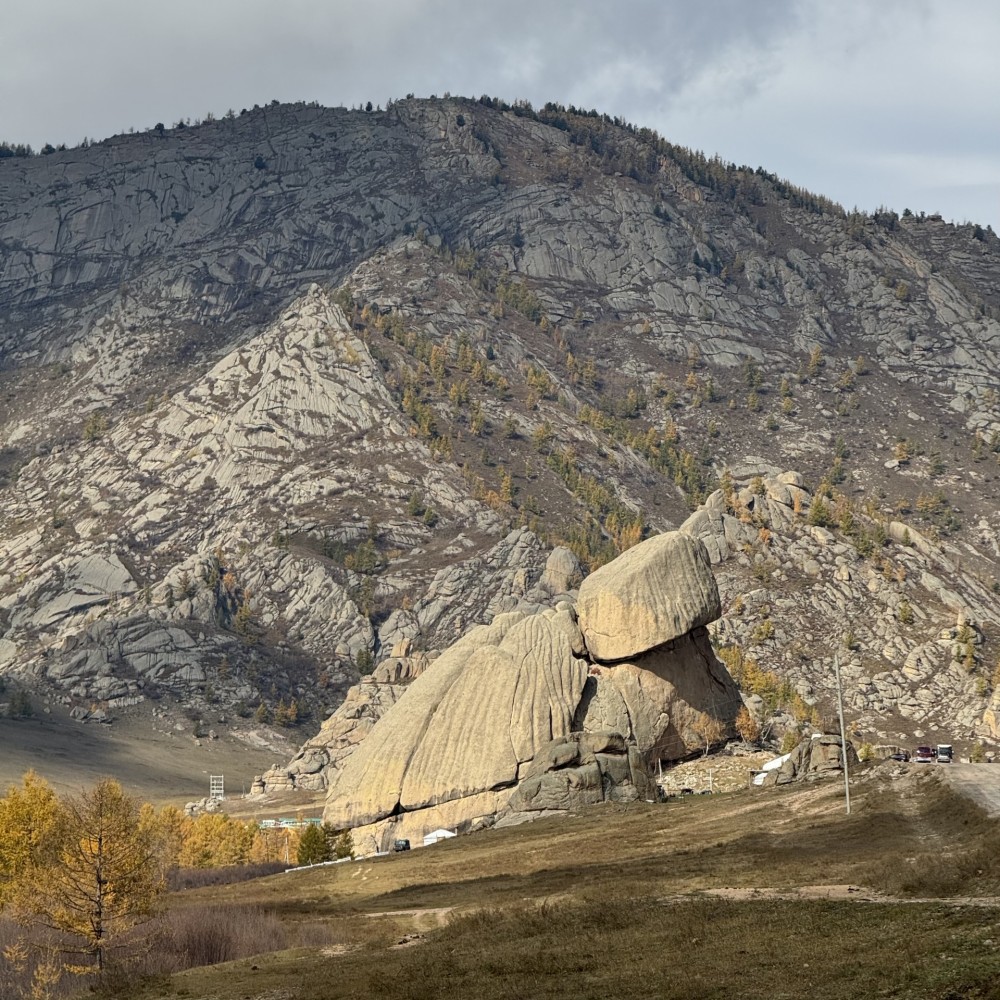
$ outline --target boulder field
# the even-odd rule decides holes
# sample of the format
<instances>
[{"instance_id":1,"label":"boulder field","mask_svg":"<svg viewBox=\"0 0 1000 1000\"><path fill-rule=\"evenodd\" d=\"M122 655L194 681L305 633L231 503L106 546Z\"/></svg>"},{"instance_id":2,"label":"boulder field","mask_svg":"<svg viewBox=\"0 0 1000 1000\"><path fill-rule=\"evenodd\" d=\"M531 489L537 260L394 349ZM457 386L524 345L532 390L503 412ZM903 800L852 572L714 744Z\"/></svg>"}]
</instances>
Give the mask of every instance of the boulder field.
<instances>
[{"instance_id":1,"label":"boulder field","mask_svg":"<svg viewBox=\"0 0 1000 1000\"><path fill-rule=\"evenodd\" d=\"M416 675L331 776L324 820L338 828L353 830L356 848L364 852L386 848L395 838L418 839L439 827L467 830L496 823L505 824L590 803L654 797L650 768L658 760L674 760L689 755L711 739L729 736L742 699L731 677L713 652L705 626L720 615L719 597L707 550L696 537L673 531L639 544L583 580L576 603L565 599L539 612L508 612L468 632Z\"/></svg>"}]
</instances>

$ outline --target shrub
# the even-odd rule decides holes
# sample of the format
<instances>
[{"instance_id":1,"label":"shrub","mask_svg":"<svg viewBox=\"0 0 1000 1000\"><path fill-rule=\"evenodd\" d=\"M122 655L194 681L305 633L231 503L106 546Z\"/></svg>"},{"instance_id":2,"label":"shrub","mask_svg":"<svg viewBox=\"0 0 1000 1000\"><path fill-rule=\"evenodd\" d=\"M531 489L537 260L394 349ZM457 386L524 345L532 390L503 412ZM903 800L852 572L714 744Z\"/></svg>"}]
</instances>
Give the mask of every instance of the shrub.
<instances>
[{"instance_id":1,"label":"shrub","mask_svg":"<svg viewBox=\"0 0 1000 1000\"><path fill-rule=\"evenodd\" d=\"M798 745L801 740L801 734L794 730L787 730L783 735L779 749L781 754L790 753Z\"/></svg>"},{"instance_id":2,"label":"shrub","mask_svg":"<svg viewBox=\"0 0 1000 1000\"><path fill-rule=\"evenodd\" d=\"M83 436L85 441L91 442L100 438L107 430L109 425L106 415L99 411L91 414L85 423L83 430Z\"/></svg>"},{"instance_id":3,"label":"shrub","mask_svg":"<svg viewBox=\"0 0 1000 1000\"><path fill-rule=\"evenodd\" d=\"M750 712L746 706L742 706L737 715L735 722L737 731L742 739L746 742L751 744L755 744L759 742L761 735L761 726L759 720Z\"/></svg>"},{"instance_id":4,"label":"shrub","mask_svg":"<svg viewBox=\"0 0 1000 1000\"><path fill-rule=\"evenodd\" d=\"M161 968L154 970L163 973L230 961L287 947L285 927L275 915L256 906L231 904L224 906L204 906L177 908L169 913L158 926L159 956Z\"/></svg>"},{"instance_id":5,"label":"shrub","mask_svg":"<svg viewBox=\"0 0 1000 1000\"><path fill-rule=\"evenodd\" d=\"M172 868L167 875L166 889L171 892L188 889L235 884L287 871L288 865L281 862L258 862L246 864L229 865L212 868Z\"/></svg>"},{"instance_id":6,"label":"shrub","mask_svg":"<svg viewBox=\"0 0 1000 1000\"><path fill-rule=\"evenodd\" d=\"M371 674L374 668L374 656L368 648L364 648L359 651L355 657L355 665L361 675L366 675Z\"/></svg>"},{"instance_id":7,"label":"shrub","mask_svg":"<svg viewBox=\"0 0 1000 1000\"><path fill-rule=\"evenodd\" d=\"M15 689L10 696L8 712L11 719L26 719L32 717L34 713L34 709L32 701L28 693L20 689Z\"/></svg>"}]
</instances>

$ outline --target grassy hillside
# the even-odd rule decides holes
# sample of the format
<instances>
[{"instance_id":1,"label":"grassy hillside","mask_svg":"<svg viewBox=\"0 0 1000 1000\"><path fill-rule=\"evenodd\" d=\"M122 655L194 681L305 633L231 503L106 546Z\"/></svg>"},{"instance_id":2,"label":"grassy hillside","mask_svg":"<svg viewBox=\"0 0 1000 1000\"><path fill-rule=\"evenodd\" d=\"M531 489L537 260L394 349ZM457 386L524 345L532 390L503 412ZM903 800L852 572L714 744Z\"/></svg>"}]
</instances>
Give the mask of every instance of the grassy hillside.
<instances>
[{"instance_id":1,"label":"grassy hillside","mask_svg":"<svg viewBox=\"0 0 1000 1000\"><path fill-rule=\"evenodd\" d=\"M858 774L852 815L845 816L838 784L682 798L663 805L605 806L574 817L463 837L430 849L280 875L250 883L188 891L169 897L172 926L197 926L210 913L218 930L236 915L246 946L262 954L126 987L128 996L205 998L460 997L914 997L996 997L1000 877L1000 839L993 821L940 783L938 771L886 764ZM248 934L251 923L261 929L256 943Z\"/></svg>"}]
</instances>

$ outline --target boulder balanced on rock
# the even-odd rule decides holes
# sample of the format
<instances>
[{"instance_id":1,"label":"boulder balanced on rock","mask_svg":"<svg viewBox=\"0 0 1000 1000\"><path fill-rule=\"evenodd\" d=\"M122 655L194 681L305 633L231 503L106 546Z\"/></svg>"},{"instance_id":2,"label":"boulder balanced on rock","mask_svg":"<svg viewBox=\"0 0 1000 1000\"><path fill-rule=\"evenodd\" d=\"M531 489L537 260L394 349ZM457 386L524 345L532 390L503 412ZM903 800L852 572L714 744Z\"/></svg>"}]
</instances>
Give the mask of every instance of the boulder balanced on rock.
<instances>
[{"instance_id":1,"label":"boulder balanced on rock","mask_svg":"<svg viewBox=\"0 0 1000 1000\"><path fill-rule=\"evenodd\" d=\"M605 663L620 662L660 646L720 617L721 609L717 586L705 546L695 538L680 532L670 532L648 540L592 573L581 583L577 605L578 617L591 659Z\"/></svg>"},{"instance_id":2,"label":"boulder balanced on rock","mask_svg":"<svg viewBox=\"0 0 1000 1000\"><path fill-rule=\"evenodd\" d=\"M658 759L680 759L701 747L704 716L719 720L728 734L741 703L735 684L713 653L704 625L720 615L718 594L705 547L695 538L673 532L638 545L583 581L578 611L567 601L537 613L513 612L497 616L491 624L474 629L434 660L404 691L332 777L324 819L338 828L351 828L361 851L384 847L391 839L417 837L439 826L467 829L510 816L569 809L592 802L653 796L648 766Z\"/></svg>"}]
</instances>

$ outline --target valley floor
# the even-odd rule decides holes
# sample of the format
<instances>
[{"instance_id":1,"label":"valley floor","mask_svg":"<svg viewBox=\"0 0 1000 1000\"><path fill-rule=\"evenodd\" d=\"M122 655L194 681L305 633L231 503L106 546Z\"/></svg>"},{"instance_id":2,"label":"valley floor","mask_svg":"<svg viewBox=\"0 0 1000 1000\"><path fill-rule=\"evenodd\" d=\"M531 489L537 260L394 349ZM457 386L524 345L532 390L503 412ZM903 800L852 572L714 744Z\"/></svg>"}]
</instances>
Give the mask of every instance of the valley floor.
<instances>
[{"instance_id":1,"label":"valley floor","mask_svg":"<svg viewBox=\"0 0 1000 1000\"><path fill-rule=\"evenodd\" d=\"M1000 979L1000 833L997 822L953 790L943 768L914 768L885 763L860 769L853 782L851 816L845 815L838 782L680 798L661 805L600 806L572 817L484 832L403 854L298 871L254 882L179 893L168 901L175 919L210 906L215 913L267 912L281 931L256 956L131 986L129 996L267 1000L348 997L412 998L429 997L803 997L995 997Z\"/></svg>"},{"instance_id":2,"label":"valley floor","mask_svg":"<svg viewBox=\"0 0 1000 1000\"><path fill-rule=\"evenodd\" d=\"M29 719L0 719L0 790L18 783L26 772L34 769L60 793L76 793L105 776L115 777L129 793L155 804L180 804L208 796L210 774L224 774L229 795L238 795L249 788L254 776L291 755L295 743L268 730L260 734L248 727L218 726L218 739L196 738L190 720L168 722L143 713L121 718L110 724L75 721L62 708L54 708Z\"/></svg>"}]
</instances>

